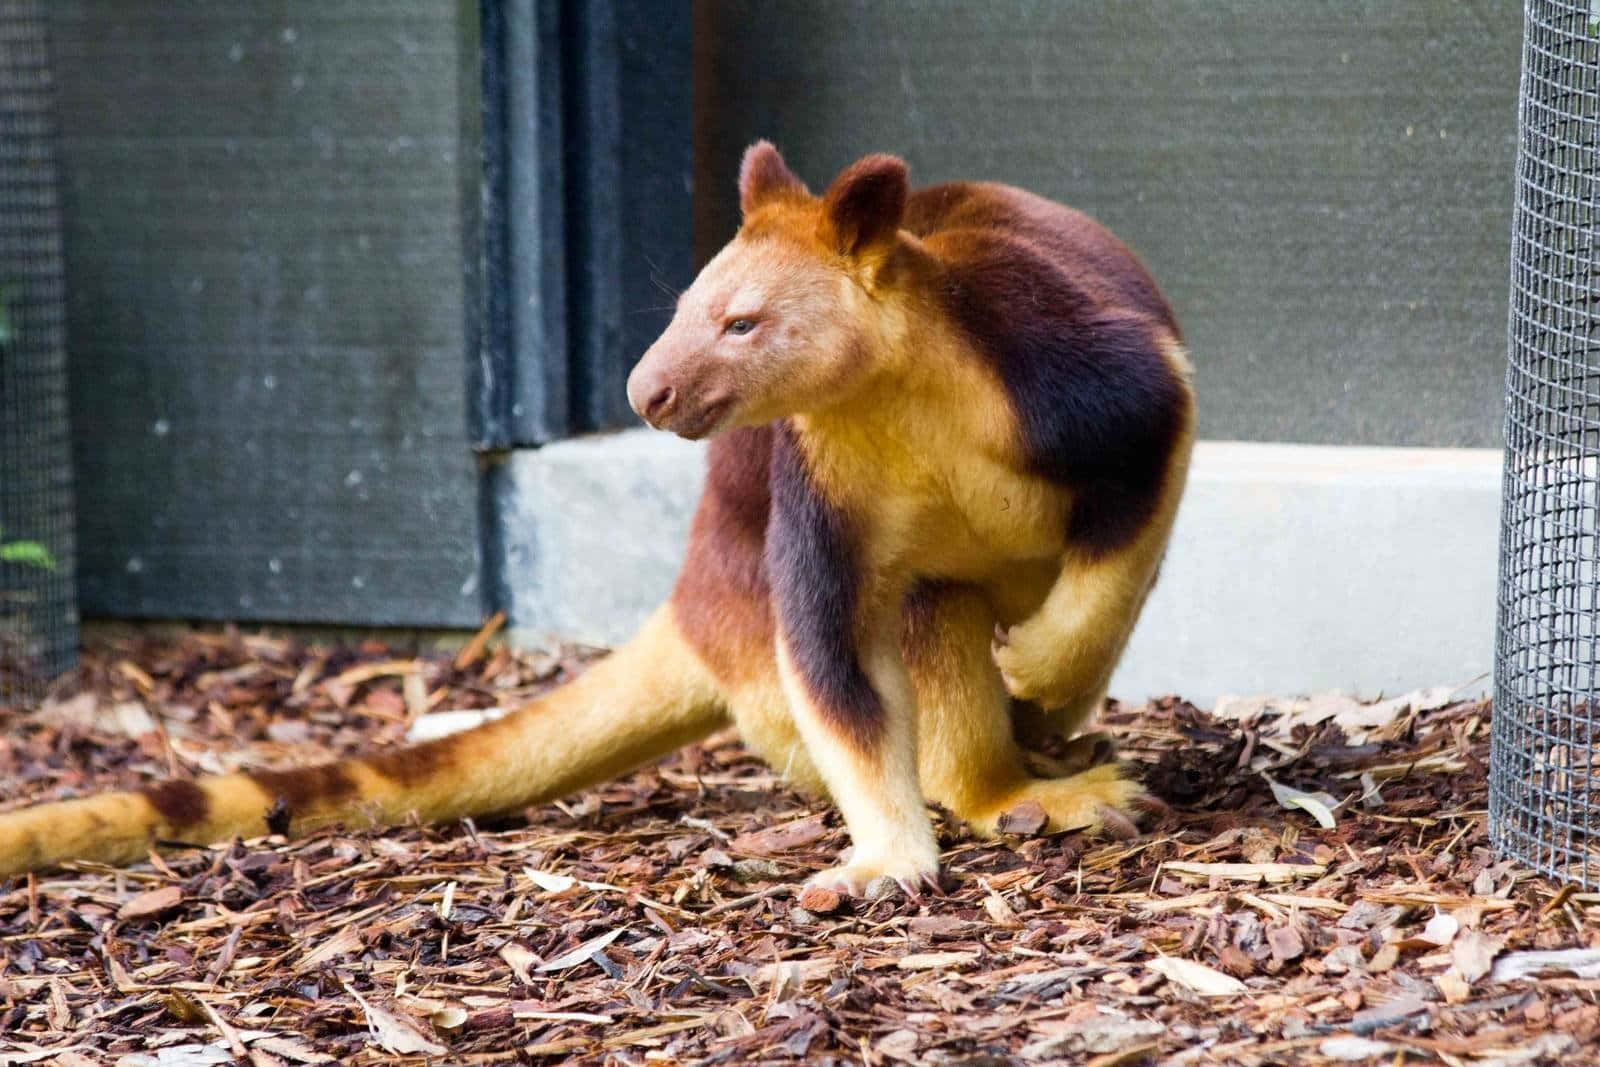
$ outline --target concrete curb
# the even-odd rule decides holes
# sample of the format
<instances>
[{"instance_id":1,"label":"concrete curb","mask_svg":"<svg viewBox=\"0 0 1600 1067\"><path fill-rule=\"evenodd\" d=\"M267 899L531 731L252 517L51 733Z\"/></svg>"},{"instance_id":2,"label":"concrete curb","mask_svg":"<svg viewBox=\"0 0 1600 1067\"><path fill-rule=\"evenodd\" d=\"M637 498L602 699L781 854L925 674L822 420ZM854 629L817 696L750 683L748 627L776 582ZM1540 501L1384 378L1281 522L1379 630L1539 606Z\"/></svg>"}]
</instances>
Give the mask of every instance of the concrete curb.
<instances>
[{"instance_id":1,"label":"concrete curb","mask_svg":"<svg viewBox=\"0 0 1600 1067\"><path fill-rule=\"evenodd\" d=\"M1111 689L1128 701L1171 692L1208 704L1222 693L1295 693L1334 688L1364 694L1469 682L1491 668L1501 461L1498 450L1420 449L1202 442L1197 448L1187 495L1162 575ZM624 641L670 590L702 481L703 447L639 429L569 441L511 456L506 475L504 574L516 626L512 636L529 642L554 636L602 644Z\"/></svg>"}]
</instances>

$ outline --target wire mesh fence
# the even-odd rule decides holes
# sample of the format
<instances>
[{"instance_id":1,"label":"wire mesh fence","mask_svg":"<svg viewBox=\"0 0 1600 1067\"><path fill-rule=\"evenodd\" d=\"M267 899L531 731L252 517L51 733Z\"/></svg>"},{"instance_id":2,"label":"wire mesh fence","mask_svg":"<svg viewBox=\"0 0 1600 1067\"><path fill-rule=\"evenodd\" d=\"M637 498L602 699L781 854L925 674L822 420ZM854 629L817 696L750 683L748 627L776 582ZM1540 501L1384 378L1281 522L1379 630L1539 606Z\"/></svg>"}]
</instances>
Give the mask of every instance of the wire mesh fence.
<instances>
[{"instance_id":1,"label":"wire mesh fence","mask_svg":"<svg viewBox=\"0 0 1600 1067\"><path fill-rule=\"evenodd\" d=\"M1547 874L1588 887L1600 886L1600 237L1600 43L1589 1L1527 0L1512 254L1506 437L1490 797L1490 833L1499 848Z\"/></svg>"},{"instance_id":2,"label":"wire mesh fence","mask_svg":"<svg viewBox=\"0 0 1600 1067\"><path fill-rule=\"evenodd\" d=\"M66 389L63 271L51 76L45 14L36 0L0 0L0 703L22 703L41 695L49 680L72 665L77 650L77 617L74 592L73 508Z\"/></svg>"}]
</instances>

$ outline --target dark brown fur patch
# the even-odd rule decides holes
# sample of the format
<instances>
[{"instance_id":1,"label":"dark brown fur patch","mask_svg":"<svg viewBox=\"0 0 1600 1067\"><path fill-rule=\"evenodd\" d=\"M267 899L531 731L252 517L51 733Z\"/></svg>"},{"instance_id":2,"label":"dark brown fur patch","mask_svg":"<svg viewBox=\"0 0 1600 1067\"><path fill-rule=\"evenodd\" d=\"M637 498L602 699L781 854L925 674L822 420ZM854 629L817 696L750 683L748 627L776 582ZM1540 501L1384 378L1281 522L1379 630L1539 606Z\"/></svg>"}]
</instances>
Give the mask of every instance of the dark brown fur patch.
<instances>
[{"instance_id":1,"label":"dark brown fur patch","mask_svg":"<svg viewBox=\"0 0 1600 1067\"><path fill-rule=\"evenodd\" d=\"M1047 256L1056 268L1071 278L1074 287L1092 304L1132 309L1163 325L1176 339L1182 340L1177 320L1155 282L1133 251L1095 220L1081 212L1014 187L981 183L949 183L918 190L909 197L901 226L921 238L961 231L1003 233L1024 241Z\"/></svg>"},{"instance_id":2,"label":"dark brown fur patch","mask_svg":"<svg viewBox=\"0 0 1600 1067\"><path fill-rule=\"evenodd\" d=\"M421 744L386 750L364 756L361 762L382 776L407 787L418 785L427 780L442 768L451 765L455 738L442 738Z\"/></svg>"},{"instance_id":3,"label":"dark brown fur patch","mask_svg":"<svg viewBox=\"0 0 1600 1067\"><path fill-rule=\"evenodd\" d=\"M942 264L937 290L947 312L997 371L1016 418L1029 469L1074 491L1068 539L1078 549L1098 555L1123 547L1146 525L1163 491L1167 466L1189 416L1190 395L1159 347L1162 334L1177 334L1170 311L1135 257L1111 235L1084 216L1012 189L979 186L947 188L940 199L919 201L910 221L925 234L925 246Z\"/></svg>"},{"instance_id":4,"label":"dark brown fur patch","mask_svg":"<svg viewBox=\"0 0 1600 1067\"><path fill-rule=\"evenodd\" d=\"M772 515L769 525L766 557L776 612L793 664L819 710L859 749L866 750L878 742L884 727L884 708L861 664L855 642L858 576L844 517L813 485L804 457L787 424L780 424L774 434L771 464Z\"/></svg>"},{"instance_id":5,"label":"dark brown fur patch","mask_svg":"<svg viewBox=\"0 0 1600 1067\"><path fill-rule=\"evenodd\" d=\"M184 780L170 780L139 791L167 824L175 830L203 822L207 818L210 808L210 800L203 788L193 782Z\"/></svg>"},{"instance_id":6,"label":"dark brown fur patch","mask_svg":"<svg viewBox=\"0 0 1600 1067\"><path fill-rule=\"evenodd\" d=\"M277 771L264 770L249 772L247 776L272 799L271 809L263 812L263 818L281 805L288 818L298 817L318 803L335 803L356 793L356 784L340 764L323 764L309 767Z\"/></svg>"},{"instance_id":7,"label":"dark brown fur patch","mask_svg":"<svg viewBox=\"0 0 1600 1067\"><path fill-rule=\"evenodd\" d=\"M772 427L741 428L715 438L710 445L707 482L693 522L685 560L669 602L681 634L719 679L726 682L771 670L772 624L771 596L764 553L770 498L768 485Z\"/></svg>"}]
</instances>

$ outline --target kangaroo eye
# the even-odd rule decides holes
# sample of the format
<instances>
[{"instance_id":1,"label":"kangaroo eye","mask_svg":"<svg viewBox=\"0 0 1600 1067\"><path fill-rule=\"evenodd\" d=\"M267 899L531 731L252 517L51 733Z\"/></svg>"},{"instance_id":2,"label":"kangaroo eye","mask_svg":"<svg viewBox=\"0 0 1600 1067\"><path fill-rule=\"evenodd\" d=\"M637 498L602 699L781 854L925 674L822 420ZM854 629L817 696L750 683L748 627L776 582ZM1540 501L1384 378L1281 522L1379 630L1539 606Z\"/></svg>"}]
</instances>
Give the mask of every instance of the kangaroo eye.
<instances>
[{"instance_id":1,"label":"kangaroo eye","mask_svg":"<svg viewBox=\"0 0 1600 1067\"><path fill-rule=\"evenodd\" d=\"M744 335L750 333L755 327L755 321L747 318L739 318L731 321L726 325L725 332L736 335Z\"/></svg>"}]
</instances>

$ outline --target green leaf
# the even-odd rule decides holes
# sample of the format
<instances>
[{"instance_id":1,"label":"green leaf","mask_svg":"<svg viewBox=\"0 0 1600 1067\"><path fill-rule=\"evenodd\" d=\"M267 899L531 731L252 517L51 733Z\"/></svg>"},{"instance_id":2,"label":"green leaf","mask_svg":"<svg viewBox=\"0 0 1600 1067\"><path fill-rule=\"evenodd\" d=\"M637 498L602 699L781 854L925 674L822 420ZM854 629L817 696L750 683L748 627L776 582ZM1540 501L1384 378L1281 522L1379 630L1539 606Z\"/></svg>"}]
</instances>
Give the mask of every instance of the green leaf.
<instances>
[{"instance_id":1,"label":"green leaf","mask_svg":"<svg viewBox=\"0 0 1600 1067\"><path fill-rule=\"evenodd\" d=\"M54 571L58 565L49 551L43 544L32 541L17 541L8 543L0 544L0 561L37 567Z\"/></svg>"}]
</instances>

